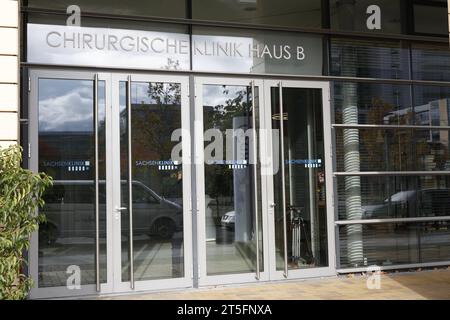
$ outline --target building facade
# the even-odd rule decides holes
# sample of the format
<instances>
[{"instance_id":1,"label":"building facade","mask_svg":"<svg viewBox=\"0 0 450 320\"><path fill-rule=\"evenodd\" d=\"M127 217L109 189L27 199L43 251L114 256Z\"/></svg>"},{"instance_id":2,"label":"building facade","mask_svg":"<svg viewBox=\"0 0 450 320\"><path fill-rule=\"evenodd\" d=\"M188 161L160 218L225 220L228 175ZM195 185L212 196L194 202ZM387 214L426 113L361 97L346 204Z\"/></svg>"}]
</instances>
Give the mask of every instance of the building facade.
<instances>
[{"instance_id":1,"label":"building facade","mask_svg":"<svg viewBox=\"0 0 450 320\"><path fill-rule=\"evenodd\" d=\"M36 172L46 172L54 178L54 185L46 194L43 212L48 220L33 237L29 256L29 273L36 282L31 298L82 296L326 276L371 270L439 266L450 265L450 56L447 0L322 0L304 1L282 0L174 0L134 1L34 0L22 1L0 0L0 146L19 143L24 147L24 166Z\"/></svg>"}]
</instances>

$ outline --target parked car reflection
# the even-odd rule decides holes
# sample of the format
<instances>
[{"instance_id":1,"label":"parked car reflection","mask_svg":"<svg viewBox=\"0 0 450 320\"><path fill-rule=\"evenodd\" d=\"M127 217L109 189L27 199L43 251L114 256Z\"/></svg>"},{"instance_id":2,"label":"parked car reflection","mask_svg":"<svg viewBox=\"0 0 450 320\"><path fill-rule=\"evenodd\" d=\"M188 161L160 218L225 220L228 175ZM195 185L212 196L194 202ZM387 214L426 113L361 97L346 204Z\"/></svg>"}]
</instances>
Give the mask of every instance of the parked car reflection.
<instances>
[{"instance_id":1,"label":"parked car reflection","mask_svg":"<svg viewBox=\"0 0 450 320\"><path fill-rule=\"evenodd\" d=\"M410 190L398 192L383 201L383 203L371 205L367 205L362 207L364 219L396 218L407 217L445 216L450 214L450 189L423 189L419 190Z\"/></svg>"},{"instance_id":2,"label":"parked car reflection","mask_svg":"<svg viewBox=\"0 0 450 320\"><path fill-rule=\"evenodd\" d=\"M221 219L221 225L229 229L234 230L235 226L235 211L231 211L224 214Z\"/></svg>"},{"instance_id":3,"label":"parked car reflection","mask_svg":"<svg viewBox=\"0 0 450 320\"><path fill-rule=\"evenodd\" d=\"M54 181L54 185L46 194L44 198L46 203L41 212L47 216L47 222L40 226L40 241L51 244L65 238L92 238L95 234L95 215L94 204L95 186L92 180L79 181L75 180ZM133 181L133 229L134 235L146 235L155 236L165 239L171 239L174 233L182 229L183 223L183 210L182 206L159 195L140 181ZM100 211L104 211L106 202L105 181L100 181L99 185ZM122 193L127 196L128 183L122 180ZM100 215L100 225L104 224L105 215ZM105 229L100 228L100 237L105 237ZM122 231L127 232L127 226L123 226ZM128 211L121 212L127 215Z\"/></svg>"}]
</instances>

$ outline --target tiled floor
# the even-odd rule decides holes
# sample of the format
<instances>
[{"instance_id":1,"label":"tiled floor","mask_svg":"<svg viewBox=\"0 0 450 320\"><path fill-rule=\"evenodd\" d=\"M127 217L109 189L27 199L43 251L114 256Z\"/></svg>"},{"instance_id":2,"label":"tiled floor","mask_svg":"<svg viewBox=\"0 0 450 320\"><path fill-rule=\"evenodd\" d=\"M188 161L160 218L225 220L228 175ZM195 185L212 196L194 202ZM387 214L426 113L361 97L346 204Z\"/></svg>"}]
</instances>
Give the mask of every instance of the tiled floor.
<instances>
[{"instance_id":1,"label":"tiled floor","mask_svg":"<svg viewBox=\"0 0 450 320\"><path fill-rule=\"evenodd\" d=\"M277 300L290 299L380 299L446 299L450 300L450 268L430 271L389 273L381 276L380 289L367 289L367 277L359 275L297 281L287 281L235 286L206 288L142 294L132 294L124 296L103 297L103 299L150 300L237 300L256 300L273 299Z\"/></svg>"}]
</instances>

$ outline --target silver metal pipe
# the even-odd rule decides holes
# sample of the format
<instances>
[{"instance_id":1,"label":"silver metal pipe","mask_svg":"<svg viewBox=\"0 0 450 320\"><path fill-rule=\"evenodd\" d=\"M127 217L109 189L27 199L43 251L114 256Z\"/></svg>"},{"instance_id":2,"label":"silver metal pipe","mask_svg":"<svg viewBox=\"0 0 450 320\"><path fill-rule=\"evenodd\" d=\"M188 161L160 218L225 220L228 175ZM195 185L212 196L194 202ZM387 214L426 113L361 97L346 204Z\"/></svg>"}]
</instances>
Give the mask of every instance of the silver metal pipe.
<instances>
[{"instance_id":1,"label":"silver metal pipe","mask_svg":"<svg viewBox=\"0 0 450 320\"><path fill-rule=\"evenodd\" d=\"M450 126L436 126L414 125L387 125L379 124L381 125L375 124L332 124L333 129L334 128L345 129L403 129L426 130L450 130Z\"/></svg>"},{"instance_id":2,"label":"silver metal pipe","mask_svg":"<svg viewBox=\"0 0 450 320\"><path fill-rule=\"evenodd\" d=\"M358 171L350 171L348 172L334 172L333 175L338 177L339 176L395 176L446 176L450 175L450 171L372 171L368 171L364 172Z\"/></svg>"},{"instance_id":3,"label":"silver metal pipe","mask_svg":"<svg viewBox=\"0 0 450 320\"><path fill-rule=\"evenodd\" d=\"M281 176L282 198L282 207L283 221L284 259L284 277L287 278L288 276L288 261L287 248L288 250L287 241L287 227L286 208L285 171L284 138L284 121L283 98L283 92L282 81L279 84L279 94L280 116L280 136L281 168Z\"/></svg>"},{"instance_id":4,"label":"silver metal pipe","mask_svg":"<svg viewBox=\"0 0 450 320\"><path fill-rule=\"evenodd\" d=\"M251 82L252 98L252 109L253 145L253 173L254 195L254 199L255 221L255 229L256 251L256 279L260 281L260 264L259 241L259 219L258 196L258 178L257 180L258 170L257 166L258 164L258 147L257 149L258 140L256 124L256 116L257 118L256 109L256 99L255 82L253 81Z\"/></svg>"},{"instance_id":5,"label":"silver metal pipe","mask_svg":"<svg viewBox=\"0 0 450 320\"><path fill-rule=\"evenodd\" d=\"M350 220L346 220L336 221L335 224L339 226L343 225L366 224L372 224L395 223L402 223L423 222L450 221L450 216L439 216L437 217L425 217L403 218L397 218L375 219L366 219Z\"/></svg>"},{"instance_id":6,"label":"silver metal pipe","mask_svg":"<svg viewBox=\"0 0 450 320\"><path fill-rule=\"evenodd\" d=\"M99 140L98 133L99 135L98 116L99 109L98 104L98 74L96 74L94 78L94 135L95 153L94 157L95 167L95 206L95 261L96 291L100 292L100 250L99 227L99 168Z\"/></svg>"},{"instance_id":7,"label":"silver metal pipe","mask_svg":"<svg viewBox=\"0 0 450 320\"><path fill-rule=\"evenodd\" d=\"M133 222L132 191L132 177L133 179L132 170L132 130L131 123L132 125L131 116L131 76L128 76L127 89L128 93L127 98L127 111L128 133L128 196L129 230L129 248L130 270L130 282L131 288L133 291L135 287L134 276L134 259L133 236Z\"/></svg>"}]
</instances>

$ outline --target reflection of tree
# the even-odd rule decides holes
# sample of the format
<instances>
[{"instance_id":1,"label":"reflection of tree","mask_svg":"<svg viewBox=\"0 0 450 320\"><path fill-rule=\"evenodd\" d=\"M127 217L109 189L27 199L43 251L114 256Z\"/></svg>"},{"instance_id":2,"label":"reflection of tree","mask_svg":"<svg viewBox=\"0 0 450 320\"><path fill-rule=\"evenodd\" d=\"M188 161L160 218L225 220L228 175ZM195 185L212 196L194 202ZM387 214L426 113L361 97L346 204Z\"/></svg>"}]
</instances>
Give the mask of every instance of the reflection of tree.
<instances>
[{"instance_id":1,"label":"reflection of tree","mask_svg":"<svg viewBox=\"0 0 450 320\"><path fill-rule=\"evenodd\" d=\"M172 132L181 127L181 116L180 112L181 96L180 85L171 83L149 83L147 93L151 103L147 104L142 103L132 105L132 132L134 157L144 156L146 157L141 159L149 159L148 155L154 160L169 160L174 143L171 140Z\"/></svg>"},{"instance_id":2,"label":"reflection of tree","mask_svg":"<svg viewBox=\"0 0 450 320\"><path fill-rule=\"evenodd\" d=\"M205 130L213 128L221 131L222 137L226 137L226 129L233 129L233 119L237 117L248 117L251 105L248 88L234 92L234 96L226 100L224 104L218 105L211 107L205 107L204 118L204 126ZM220 218L220 206L219 199L226 197L231 200L234 194L233 189L233 170L228 168L228 165L210 165L206 164L205 169L205 184L206 192L211 198L215 199L215 203L216 208L214 216L218 219ZM230 95L230 91L227 86L223 86L223 95L226 96ZM205 145L210 143L205 142ZM224 146L226 145L224 141Z\"/></svg>"},{"instance_id":3,"label":"reflection of tree","mask_svg":"<svg viewBox=\"0 0 450 320\"><path fill-rule=\"evenodd\" d=\"M439 142L434 144L430 136L433 131L427 130L397 129L378 129L372 130L360 130L360 136L362 144L367 150L367 154L370 158L368 162L368 166L376 166L367 170L379 169L380 164L384 164L386 170L428 170L438 168L443 168L448 155L448 147ZM413 123L414 114L411 108L403 114L392 104L386 102L379 98L374 98L367 114L367 123L372 124L388 124L405 125ZM424 168L426 159L422 156L434 155L434 168ZM386 120L390 114L396 115L389 118L388 123ZM418 162L423 160L423 164Z\"/></svg>"},{"instance_id":4,"label":"reflection of tree","mask_svg":"<svg viewBox=\"0 0 450 320\"><path fill-rule=\"evenodd\" d=\"M367 155L371 157L368 165L372 164L376 166L375 170L379 170L379 164L384 164L387 170L407 170L409 156L412 136L407 130L385 130L381 129L371 130L360 130L360 137L362 144L367 150ZM386 102L380 98L374 98L367 113L367 123L372 124L392 124L390 123L385 123L387 115L395 113L397 109L393 104ZM394 120L396 124L408 124L412 116L411 112L407 112L404 116L397 115L388 121ZM366 168L370 170L372 168Z\"/></svg>"}]
</instances>

